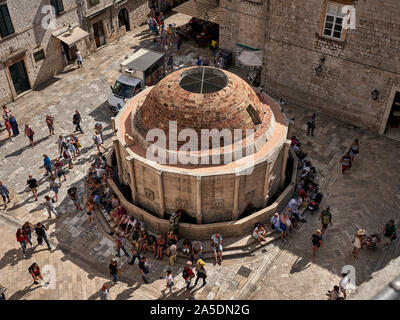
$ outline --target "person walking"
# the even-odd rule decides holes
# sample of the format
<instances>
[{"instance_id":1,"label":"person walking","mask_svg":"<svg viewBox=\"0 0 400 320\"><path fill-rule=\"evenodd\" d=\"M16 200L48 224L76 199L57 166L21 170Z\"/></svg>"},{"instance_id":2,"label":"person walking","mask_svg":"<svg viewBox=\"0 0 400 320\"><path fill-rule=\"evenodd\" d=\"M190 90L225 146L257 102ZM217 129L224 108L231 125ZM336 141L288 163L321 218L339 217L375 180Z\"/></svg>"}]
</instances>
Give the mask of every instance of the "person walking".
<instances>
[{"instance_id":1,"label":"person walking","mask_svg":"<svg viewBox=\"0 0 400 320\"><path fill-rule=\"evenodd\" d=\"M17 121L15 117L14 116L10 114L9 122L10 122L12 129L14 137L20 134Z\"/></svg>"},{"instance_id":2,"label":"person walking","mask_svg":"<svg viewBox=\"0 0 400 320\"><path fill-rule=\"evenodd\" d=\"M63 168L64 164L59 158L56 158L55 160L54 167L55 167L54 171L54 175L58 177L58 181L61 182L61 176L64 176L64 180L65 182L66 178L65 172Z\"/></svg>"},{"instance_id":3,"label":"person walking","mask_svg":"<svg viewBox=\"0 0 400 320\"><path fill-rule=\"evenodd\" d=\"M332 216L330 211L330 207L328 207L323 211L321 213L319 219L321 221L322 225L322 229L321 236L323 235L325 231L328 227L329 223L332 227Z\"/></svg>"},{"instance_id":4,"label":"person walking","mask_svg":"<svg viewBox=\"0 0 400 320\"><path fill-rule=\"evenodd\" d=\"M69 135L71 136L71 142L75 148L76 154L76 156L80 156L80 148L82 147L79 141L79 138L74 134Z\"/></svg>"},{"instance_id":5,"label":"person walking","mask_svg":"<svg viewBox=\"0 0 400 320\"><path fill-rule=\"evenodd\" d=\"M33 263L28 269L28 271L31 275L34 281L34 284L39 284L38 280L41 279L43 282L43 277L41 273L40 269L37 263ZM49 284L49 282L44 282L44 286Z\"/></svg>"},{"instance_id":6,"label":"person walking","mask_svg":"<svg viewBox=\"0 0 400 320\"><path fill-rule=\"evenodd\" d=\"M0 194L2 197L5 208L6 210L7 206L7 202L8 204L10 202L9 191L6 185L3 184L1 180L0 183ZM7 200L9 201L6 202L6 200Z\"/></svg>"},{"instance_id":7,"label":"person walking","mask_svg":"<svg viewBox=\"0 0 400 320\"><path fill-rule=\"evenodd\" d=\"M169 247L169 255L170 253L169 260L169 264L170 266L174 266L177 256L177 248L176 244L171 244Z\"/></svg>"},{"instance_id":8,"label":"person walking","mask_svg":"<svg viewBox=\"0 0 400 320\"><path fill-rule=\"evenodd\" d=\"M45 120L46 123L48 127L49 131L49 136L54 135L54 121L55 121L54 117L51 116L47 114Z\"/></svg>"},{"instance_id":9,"label":"person walking","mask_svg":"<svg viewBox=\"0 0 400 320\"><path fill-rule=\"evenodd\" d=\"M342 170L342 175L344 175L344 172L350 170L351 166L351 157L349 153L348 152L341 158Z\"/></svg>"},{"instance_id":10,"label":"person walking","mask_svg":"<svg viewBox=\"0 0 400 320\"><path fill-rule=\"evenodd\" d=\"M353 241L353 251L352 253L354 258L357 259L358 259L358 255L360 250L361 250L363 243L363 238L365 235L365 230L361 229L359 229L356 234L355 238Z\"/></svg>"},{"instance_id":11,"label":"person walking","mask_svg":"<svg viewBox=\"0 0 400 320\"><path fill-rule=\"evenodd\" d=\"M223 260L222 259L223 246L222 245L223 239L221 234L217 233L211 236L211 240L212 248L214 255L215 259L215 263L221 264Z\"/></svg>"},{"instance_id":12,"label":"person walking","mask_svg":"<svg viewBox=\"0 0 400 320\"><path fill-rule=\"evenodd\" d=\"M348 275L348 273L342 273L342 277L339 283L339 288L341 293L342 291L344 298L345 300L347 296L347 294L346 292L349 286L350 279Z\"/></svg>"},{"instance_id":13,"label":"person walking","mask_svg":"<svg viewBox=\"0 0 400 320\"><path fill-rule=\"evenodd\" d=\"M32 231L34 230L34 226L28 221L22 225L22 230L26 233L28 240L29 243L31 248L33 247L32 238Z\"/></svg>"},{"instance_id":14,"label":"person walking","mask_svg":"<svg viewBox=\"0 0 400 320\"><path fill-rule=\"evenodd\" d=\"M11 112L6 105L3 105L3 119L5 120L9 120Z\"/></svg>"},{"instance_id":15,"label":"person walking","mask_svg":"<svg viewBox=\"0 0 400 320\"><path fill-rule=\"evenodd\" d=\"M80 114L77 109L75 113L73 116L73 123L76 127L74 132L79 131L83 134L84 133L82 129L81 128L80 124L82 121L82 119Z\"/></svg>"},{"instance_id":16,"label":"person walking","mask_svg":"<svg viewBox=\"0 0 400 320\"><path fill-rule=\"evenodd\" d=\"M311 239L313 247L312 254L314 257L316 253L322 245L322 239L321 232L318 228L314 234L312 234Z\"/></svg>"},{"instance_id":17,"label":"person walking","mask_svg":"<svg viewBox=\"0 0 400 320\"><path fill-rule=\"evenodd\" d=\"M46 231L47 229L44 225L39 222L38 222L36 226L35 230L37 237L38 245L42 245L43 243L43 239L46 243L49 251L52 249L48 240Z\"/></svg>"},{"instance_id":18,"label":"person walking","mask_svg":"<svg viewBox=\"0 0 400 320\"><path fill-rule=\"evenodd\" d=\"M88 218L89 226L93 226L95 225L94 222L94 203L93 199L90 197L87 201L85 205L86 209L86 213L88 216Z\"/></svg>"},{"instance_id":19,"label":"person walking","mask_svg":"<svg viewBox=\"0 0 400 320\"><path fill-rule=\"evenodd\" d=\"M121 272L117 264L117 262L115 258L114 257L111 261L111 262L109 265L109 272L112 278L112 281L116 284L120 283L119 282L119 278L118 277L121 273Z\"/></svg>"},{"instance_id":20,"label":"person walking","mask_svg":"<svg viewBox=\"0 0 400 320\"><path fill-rule=\"evenodd\" d=\"M311 132L311 137L312 136L314 136L315 122L316 115L314 112L311 117L308 119L307 124L307 136L309 136Z\"/></svg>"},{"instance_id":21,"label":"person walking","mask_svg":"<svg viewBox=\"0 0 400 320\"><path fill-rule=\"evenodd\" d=\"M61 134L56 142L57 145L58 143L59 153L59 157L61 157L63 153L63 152L66 148L66 140Z\"/></svg>"},{"instance_id":22,"label":"person walking","mask_svg":"<svg viewBox=\"0 0 400 320\"><path fill-rule=\"evenodd\" d=\"M173 57L171 54L170 56L167 63L167 70L168 72L172 72L173 70Z\"/></svg>"},{"instance_id":23,"label":"person walking","mask_svg":"<svg viewBox=\"0 0 400 320\"><path fill-rule=\"evenodd\" d=\"M28 137L30 144L32 147L33 149L34 145L34 134L35 132L33 130L29 125L30 124L25 124L25 126L24 133L26 137Z\"/></svg>"},{"instance_id":24,"label":"person walking","mask_svg":"<svg viewBox=\"0 0 400 320\"><path fill-rule=\"evenodd\" d=\"M82 68L82 56L79 50L77 50L76 52L77 60L76 58L77 62L78 68Z\"/></svg>"},{"instance_id":25,"label":"person walking","mask_svg":"<svg viewBox=\"0 0 400 320\"><path fill-rule=\"evenodd\" d=\"M172 288L174 287L174 279L172 273L172 271L171 270L167 270L167 273L165 278L166 280L166 286L170 291L171 294L173 292Z\"/></svg>"},{"instance_id":26,"label":"person walking","mask_svg":"<svg viewBox=\"0 0 400 320\"><path fill-rule=\"evenodd\" d=\"M108 287L109 287L107 283L104 283L101 289L100 290L100 299L103 300L109 300L109 292Z\"/></svg>"},{"instance_id":27,"label":"person walking","mask_svg":"<svg viewBox=\"0 0 400 320\"><path fill-rule=\"evenodd\" d=\"M27 182L27 184L35 199L35 201L38 201L37 190L38 185L38 181L37 180L33 178L31 174L29 174Z\"/></svg>"},{"instance_id":28,"label":"person walking","mask_svg":"<svg viewBox=\"0 0 400 320\"><path fill-rule=\"evenodd\" d=\"M196 287L198 282L200 278L204 281L203 282L202 286L205 286L206 284L207 272L206 274L205 264L206 264L202 259L198 259L196 263L196 267L197 275L195 282L194 287Z\"/></svg>"},{"instance_id":29,"label":"person walking","mask_svg":"<svg viewBox=\"0 0 400 320\"><path fill-rule=\"evenodd\" d=\"M26 257L26 245L28 241L28 238L25 232L22 228L19 228L16 233L17 242L19 242L22 248L23 256L25 259Z\"/></svg>"},{"instance_id":30,"label":"person walking","mask_svg":"<svg viewBox=\"0 0 400 320\"><path fill-rule=\"evenodd\" d=\"M359 140L357 139L355 139L352 143L349 150L349 154L351 158L352 163L354 160L354 156L359 153Z\"/></svg>"},{"instance_id":31,"label":"person walking","mask_svg":"<svg viewBox=\"0 0 400 320\"><path fill-rule=\"evenodd\" d=\"M117 236L116 240L115 238L116 246L116 250L117 254L116 255L117 257L121 257L120 252L121 250L121 248L125 255L125 256L130 257L130 256L125 247L126 243L125 239L124 238L121 233L118 233Z\"/></svg>"},{"instance_id":32,"label":"person walking","mask_svg":"<svg viewBox=\"0 0 400 320\"><path fill-rule=\"evenodd\" d=\"M385 227L382 233L386 240L383 246L388 246L391 242L397 238L395 225L394 224L394 220L390 220L385 226Z\"/></svg>"},{"instance_id":33,"label":"person walking","mask_svg":"<svg viewBox=\"0 0 400 320\"><path fill-rule=\"evenodd\" d=\"M186 285L186 290L189 290L190 288L191 281L194 276L195 276L193 271L191 267L192 263L191 261L187 261L186 265L183 271L182 275L185 281Z\"/></svg>"},{"instance_id":34,"label":"person walking","mask_svg":"<svg viewBox=\"0 0 400 320\"><path fill-rule=\"evenodd\" d=\"M132 246L131 255L132 253L132 258L130 262L128 264L132 266L137 258L139 262L140 261L140 257L139 244L138 245L137 241L133 240L134 241L131 241Z\"/></svg>"},{"instance_id":35,"label":"person walking","mask_svg":"<svg viewBox=\"0 0 400 320\"><path fill-rule=\"evenodd\" d=\"M140 258L138 266L139 268L139 270L142 276L143 281L144 281L147 285L148 281L146 277L146 273L147 275L150 271L147 261L145 256L144 256Z\"/></svg>"},{"instance_id":36,"label":"person walking","mask_svg":"<svg viewBox=\"0 0 400 320\"><path fill-rule=\"evenodd\" d=\"M57 211L56 211L54 206L53 201L47 194L45 197L45 205L48 213L48 217L51 218L52 218L51 212L52 213L57 217L58 215Z\"/></svg>"},{"instance_id":37,"label":"person walking","mask_svg":"<svg viewBox=\"0 0 400 320\"><path fill-rule=\"evenodd\" d=\"M68 189L67 192L73 202L75 206L76 210L83 211L83 210L80 204L79 198L77 193L77 189L76 187L72 187Z\"/></svg>"},{"instance_id":38,"label":"person walking","mask_svg":"<svg viewBox=\"0 0 400 320\"><path fill-rule=\"evenodd\" d=\"M48 174L52 175L51 161L49 157L45 154L43 154L43 159L44 167L46 171L45 176L50 175Z\"/></svg>"},{"instance_id":39,"label":"person walking","mask_svg":"<svg viewBox=\"0 0 400 320\"><path fill-rule=\"evenodd\" d=\"M53 175L51 175L50 180L49 186L50 190L54 192L55 196L55 202L59 201L58 200L58 195L59 189L61 186L61 184L56 182L56 177Z\"/></svg>"},{"instance_id":40,"label":"person walking","mask_svg":"<svg viewBox=\"0 0 400 320\"><path fill-rule=\"evenodd\" d=\"M103 145L103 140L102 140L100 132L97 130L96 129L95 134L93 137L93 140L96 146L99 153L101 153L100 148L101 147L105 150L103 151L107 151L107 150Z\"/></svg>"}]
</instances>

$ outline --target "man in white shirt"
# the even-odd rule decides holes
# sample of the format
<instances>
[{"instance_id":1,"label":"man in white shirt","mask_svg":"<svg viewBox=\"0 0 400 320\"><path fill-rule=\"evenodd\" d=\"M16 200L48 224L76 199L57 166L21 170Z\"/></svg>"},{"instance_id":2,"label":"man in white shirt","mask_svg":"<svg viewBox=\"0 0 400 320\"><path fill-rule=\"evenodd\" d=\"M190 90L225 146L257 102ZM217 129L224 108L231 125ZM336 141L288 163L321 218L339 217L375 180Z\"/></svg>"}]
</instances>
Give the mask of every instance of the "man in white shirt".
<instances>
[{"instance_id":1,"label":"man in white shirt","mask_svg":"<svg viewBox=\"0 0 400 320\"><path fill-rule=\"evenodd\" d=\"M77 60L78 68L82 67L82 57L80 51L78 51L80 50L76 51Z\"/></svg>"}]
</instances>

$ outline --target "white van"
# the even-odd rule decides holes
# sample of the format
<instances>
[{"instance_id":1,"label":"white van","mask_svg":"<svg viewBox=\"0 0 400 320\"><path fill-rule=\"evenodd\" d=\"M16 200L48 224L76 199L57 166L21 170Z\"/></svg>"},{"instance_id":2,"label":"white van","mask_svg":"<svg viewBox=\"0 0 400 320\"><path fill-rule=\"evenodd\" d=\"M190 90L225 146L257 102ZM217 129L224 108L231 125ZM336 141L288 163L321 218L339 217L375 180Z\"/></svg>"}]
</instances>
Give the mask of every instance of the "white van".
<instances>
[{"instance_id":1,"label":"white van","mask_svg":"<svg viewBox=\"0 0 400 320\"><path fill-rule=\"evenodd\" d=\"M108 105L110 109L115 111L118 103L123 107L125 103L124 100L128 101L147 86L151 86L156 84L161 79L165 76L164 55L161 53L147 49L140 49L120 64L121 74L111 88L112 91L108 100Z\"/></svg>"}]
</instances>

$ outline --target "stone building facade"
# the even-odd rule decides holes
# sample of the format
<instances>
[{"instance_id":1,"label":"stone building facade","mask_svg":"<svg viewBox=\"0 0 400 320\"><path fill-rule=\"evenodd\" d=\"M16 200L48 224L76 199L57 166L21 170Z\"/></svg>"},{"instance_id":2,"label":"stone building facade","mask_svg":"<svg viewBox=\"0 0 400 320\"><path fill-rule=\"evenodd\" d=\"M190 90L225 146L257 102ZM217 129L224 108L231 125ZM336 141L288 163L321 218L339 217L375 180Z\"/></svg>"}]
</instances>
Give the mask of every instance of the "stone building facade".
<instances>
[{"instance_id":1,"label":"stone building facade","mask_svg":"<svg viewBox=\"0 0 400 320\"><path fill-rule=\"evenodd\" d=\"M149 1L145 0L86 0L83 9L83 14L85 22L85 28L90 34L90 50L94 51L106 44L113 41L123 35L127 32L132 30L145 22L147 15L149 12Z\"/></svg>"},{"instance_id":2,"label":"stone building facade","mask_svg":"<svg viewBox=\"0 0 400 320\"><path fill-rule=\"evenodd\" d=\"M42 13L43 5L50 5L50 1L42 1L38 0L30 1L28 6L26 0L2 1L0 3L2 15L2 21L7 20L7 27L2 32L0 40L0 103L3 104L10 102L25 92L37 86L53 76L53 75L62 70L63 64L59 40L52 36L53 30L43 28L42 23L47 13ZM63 0L63 10L60 14L56 16L56 30L74 24L81 25L82 20L79 11L80 7L75 0Z\"/></svg>"},{"instance_id":3,"label":"stone building facade","mask_svg":"<svg viewBox=\"0 0 400 320\"><path fill-rule=\"evenodd\" d=\"M5 104L16 99L16 98L50 79L67 65L75 62L76 56L75 51L79 50L83 56L90 54L106 43L110 42L143 23L149 10L147 0L29 0L0 0L0 104ZM53 5L56 10L55 27L44 28L43 25L48 19L49 12L45 6ZM103 29L100 32L100 25ZM103 30L103 35L99 34Z\"/></svg>"},{"instance_id":4,"label":"stone building facade","mask_svg":"<svg viewBox=\"0 0 400 320\"><path fill-rule=\"evenodd\" d=\"M265 51L261 78L266 92L273 96L301 106L326 113L334 117L382 134L385 130L395 97L400 90L400 40L399 36L400 24L400 4L398 0L386 0L383 6L381 1L369 0L309 0L305 1L291 0L220 0L223 22L220 27L220 46L234 52L240 50L238 44ZM341 8L347 5L355 6L355 29L343 29L338 26L340 19L344 19L346 15L341 13ZM330 23L331 19L338 32L332 31Z\"/></svg>"}]
</instances>

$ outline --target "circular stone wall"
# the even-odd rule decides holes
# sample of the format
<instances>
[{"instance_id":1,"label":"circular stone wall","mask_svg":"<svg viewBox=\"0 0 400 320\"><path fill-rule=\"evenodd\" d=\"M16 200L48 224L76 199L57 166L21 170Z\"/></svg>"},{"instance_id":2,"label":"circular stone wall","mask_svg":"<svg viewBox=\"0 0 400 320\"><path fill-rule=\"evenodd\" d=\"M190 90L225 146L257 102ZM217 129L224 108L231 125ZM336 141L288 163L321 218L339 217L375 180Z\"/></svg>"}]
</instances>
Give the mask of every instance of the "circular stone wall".
<instances>
[{"instance_id":1,"label":"circular stone wall","mask_svg":"<svg viewBox=\"0 0 400 320\"><path fill-rule=\"evenodd\" d=\"M245 81L230 72L213 68L206 69L196 67L179 70L162 79L157 85L146 89L132 99L113 121L117 133L114 144L120 182L131 187L133 203L138 205L157 217L164 218L178 209L184 210L194 221L200 224L238 220L249 208L260 209L265 207L269 198L283 185L290 141L287 138L287 123L277 103L265 94L258 95ZM148 146L145 142L147 130L157 128L162 129L168 139L170 121L177 121L178 132L183 129L192 128L197 132L203 129L254 129L256 148L248 156L228 163L202 165L161 163L150 160L145 156ZM199 79L199 74L211 69L206 79L210 80L213 74L217 75L220 89L211 93L201 93L201 83L205 78ZM199 82L191 90L188 76ZM189 152L194 158L199 153ZM224 149L212 151L223 153ZM249 105L254 109L249 112ZM225 77L227 81L223 87ZM258 117L258 122L253 120Z\"/></svg>"}]
</instances>

